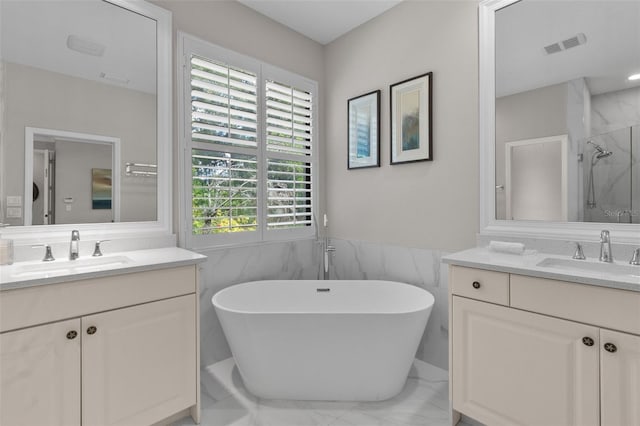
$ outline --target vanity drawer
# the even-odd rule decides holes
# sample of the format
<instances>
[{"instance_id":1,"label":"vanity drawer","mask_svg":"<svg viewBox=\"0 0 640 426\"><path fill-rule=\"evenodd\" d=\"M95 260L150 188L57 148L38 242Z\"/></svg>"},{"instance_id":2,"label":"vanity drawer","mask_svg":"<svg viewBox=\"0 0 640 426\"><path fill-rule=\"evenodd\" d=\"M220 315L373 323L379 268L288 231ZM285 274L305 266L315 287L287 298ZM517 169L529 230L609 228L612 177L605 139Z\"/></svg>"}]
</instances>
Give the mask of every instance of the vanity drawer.
<instances>
[{"instance_id":1,"label":"vanity drawer","mask_svg":"<svg viewBox=\"0 0 640 426\"><path fill-rule=\"evenodd\" d=\"M180 267L122 274L106 277L81 280L4 291L0 292L0 332L71 318L174 297L196 292L196 266L183 266Z\"/></svg>"},{"instance_id":2,"label":"vanity drawer","mask_svg":"<svg viewBox=\"0 0 640 426\"><path fill-rule=\"evenodd\" d=\"M607 328L633 333L640 334L640 292L629 291L541 278L511 274L510 294L512 307Z\"/></svg>"},{"instance_id":3,"label":"vanity drawer","mask_svg":"<svg viewBox=\"0 0 640 426\"><path fill-rule=\"evenodd\" d=\"M509 305L509 274L505 273L478 269L458 266L450 266L450 273L451 292L456 295L503 305Z\"/></svg>"}]
</instances>

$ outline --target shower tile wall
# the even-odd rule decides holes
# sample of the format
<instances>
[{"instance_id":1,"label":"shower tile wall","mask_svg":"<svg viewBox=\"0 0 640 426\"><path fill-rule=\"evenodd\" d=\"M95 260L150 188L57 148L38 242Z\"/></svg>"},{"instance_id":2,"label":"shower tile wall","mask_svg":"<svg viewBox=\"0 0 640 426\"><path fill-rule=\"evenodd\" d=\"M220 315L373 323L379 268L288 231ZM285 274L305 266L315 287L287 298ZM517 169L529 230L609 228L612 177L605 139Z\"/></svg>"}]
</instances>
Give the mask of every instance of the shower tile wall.
<instances>
[{"instance_id":1,"label":"shower tile wall","mask_svg":"<svg viewBox=\"0 0 640 426\"><path fill-rule=\"evenodd\" d=\"M638 168L640 159L638 137L640 130L640 87L591 96L591 134L595 142L601 144L604 148L613 152L612 156L599 161L594 170L596 201L599 205L594 209L585 208L585 220L600 222L618 222L616 211L621 210L631 210L633 223L640 223L640 172ZM588 164L584 164L585 186L589 171ZM628 213L620 218L626 224L629 219ZM587 160L593 151L589 149L584 152ZM633 200L629 206L629 198Z\"/></svg>"},{"instance_id":2,"label":"shower tile wall","mask_svg":"<svg viewBox=\"0 0 640 426\"><path fill-rule=\"evenodd\" d=\"M349 240L332 239L330 243L337 248L331 260L331 278L350 280L354 279L387 280L402 282L422 287L435 296L435 304L419 347L416 358L444 369L448 369L448 290L447 281L448 271L447 266L441 263L441 258L448 253L438 250L418 249Z\"/></svg>"},{"instance_id":3,"label":"shower tile wall","mask_svg":"<svg viewBox=\"0 0 640 426\"><path fill-rule=\"evenodd\" d=\"M632 154L631 163L632 175L631 179L632 191L632 223L640 223L640 124L632 127L632 138L631 147Z\"/></svg>"},{"instance_id":4,"label":"shower tile wall","mask_svg":"<svg viewBox=\"0 0 640 426\"><path fill-rule=\"evenodd\" d=\"M230 350L211 302L211 298L216 292L233 284L257 280L280 279L317 279L320 275L320 246L313 240L302 240L293 242L275 243L243 247L199 251L208 257L201 270L200 288L201 366L205 367L230 357Z\"/></svg>"},{"instance_id":5,"label":"shower tile wall","mask_svg":"<svg viewBox=\"0 0 640 426\"><path fill-rule=\"evenodd\" d=\"M583 210L584 200L582 188L584 187L583 178L583 162L578 162L578 155L582 150L581 142L585 140L589 130L590 96L587 85L584 78L580 78L569 81L567 85L567 123L568 139L567 188L569 196L567 217L569 221L584 221L584 215Z\"/></svg>"},{"instance_id":6,"label":"shower tile wall","mask_svg":"<svg viewBox=\"0 0 640 426\"><path fill-rule=\"evenodd\" d=\"M595 196L595 208L585 207L585 220L593 222L617 223L619 214L621 222L628 223L629 219L628 212L631 208L631 128L627 127L598 136L592 137L593 141L614 154L598 160L593 167L593 180ZM594 150L590 147L585 150L585 186L589 183L590 162ZM589 188L585 187L586 201L594 201L589 194Z\"/></svg>"},{"instance_id":7,"label":"shower tile wall","mask_svg":"<svg viewBox=\"0 0 640 426\"><path fill-rule=\"evenodd\" d=\"M640 87L591 96L591 135L595 136L625 127L628 127L640 124Z\"/></svg>"}]
</instances>

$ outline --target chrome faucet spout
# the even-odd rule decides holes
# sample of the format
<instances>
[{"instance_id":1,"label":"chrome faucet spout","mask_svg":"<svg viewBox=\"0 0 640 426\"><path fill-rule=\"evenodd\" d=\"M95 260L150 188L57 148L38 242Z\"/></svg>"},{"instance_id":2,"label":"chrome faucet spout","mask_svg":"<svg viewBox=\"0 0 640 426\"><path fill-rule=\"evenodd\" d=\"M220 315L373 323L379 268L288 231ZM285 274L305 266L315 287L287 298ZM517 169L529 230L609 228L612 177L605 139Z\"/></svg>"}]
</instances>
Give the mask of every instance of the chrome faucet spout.
<instances>
[{"instance_id":1,"label":"chrome faucet spout","mask_svg":"<svg viewBox=\"0 0 640 426\"><path fill-rule=\"evenodd\" d=\"M611 250L610 234L608 230L602 230L600 240L600 255L599 260L602 262L613 263L613 258Z\"/></svg>"},{"instance_id":2,"label":"chrome faucet spout","mask_svg":"<svg viewBox=\"0 0 640 426\"><path fill-rule=\"evenodd\" d=\"M76 260L79 256L79 242L80 238L79 231L77 230L73 230L71 236L69 259L70 260Z\"/></svg>"}]
</instances>

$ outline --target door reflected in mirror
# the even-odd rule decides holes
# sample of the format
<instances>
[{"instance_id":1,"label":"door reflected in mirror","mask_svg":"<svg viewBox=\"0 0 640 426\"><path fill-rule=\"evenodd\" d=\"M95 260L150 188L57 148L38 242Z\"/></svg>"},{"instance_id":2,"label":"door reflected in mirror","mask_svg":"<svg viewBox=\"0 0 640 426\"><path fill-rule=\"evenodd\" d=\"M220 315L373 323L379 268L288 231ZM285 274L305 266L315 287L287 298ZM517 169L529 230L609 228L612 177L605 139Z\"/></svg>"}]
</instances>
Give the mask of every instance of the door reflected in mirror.
<instances>
[{"instance_id":1,"label":"door reflected in mirror","mask_svg":"<svg viewBox=\"0 0 640 426\"><path fill-rule=\"evenodd\" d=\"M121 192L119 175L120 153L120 139L117 138L44 129L27 128L27 138L25 143L31 148L32 156L26 155L26 161L33 163L32 182L25 181L26 198L32 198L32 204L25 203L25 220L31 225L54 224L99 223L120 221L121 209L125 210L125 216L130 216L128 209L138 210L146 208L136 203L130 203L125 207L121 207L120 196Z\"/></svg>"},{"instance_id":2,"label":"door reflected in mirror","mask_svg":"<svg viewBox=\"0 0 640 426\"><path fill-rule=\"evenodd\" d=\"M495 12L495 172L495 219L571 222L640 223L640 135L640 80L629 80L629 76L640 72L640 2L608 0L560 2L554 1L521 0ZM544 144L531 145L526 142L546 138L566 139L566 155L553 155L545 162L542 152ZM524 161L515 167L514 159L529 150ZM550 167L560 161L564 163L543 172L546 166Z\"/></svg>"}]
</instances>

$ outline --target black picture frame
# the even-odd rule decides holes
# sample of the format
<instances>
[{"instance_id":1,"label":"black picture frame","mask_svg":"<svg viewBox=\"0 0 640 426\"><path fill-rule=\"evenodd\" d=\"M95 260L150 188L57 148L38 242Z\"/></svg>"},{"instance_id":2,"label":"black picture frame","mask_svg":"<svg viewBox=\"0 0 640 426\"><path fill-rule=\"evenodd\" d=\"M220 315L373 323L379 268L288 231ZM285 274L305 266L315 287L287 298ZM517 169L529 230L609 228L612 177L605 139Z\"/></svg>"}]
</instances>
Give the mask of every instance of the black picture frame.
<instances>
[{"instance_id":1,"label":"black picture frame","mask_svg":"<svg viewBox=\"0 0 640 426\"><path fill-rule=\"evenodd\" d=\"M390 165L433 160L433 146L432 95L433 73L430 72L390 85Z\"/></svg>"},{"instance_id":2,"label":"black picture frame","mask_svg":"<svg viewBox=\"0 0 640 426\"><path fill-rule=\"evenodd\" d=\"M347 132L347 163L348 169L358 169L376 167L380 167L380 108L381 90L376 90L371 92L349 99L347 103L347 117L348 121Z\"/></svg>"}]
</instances>

